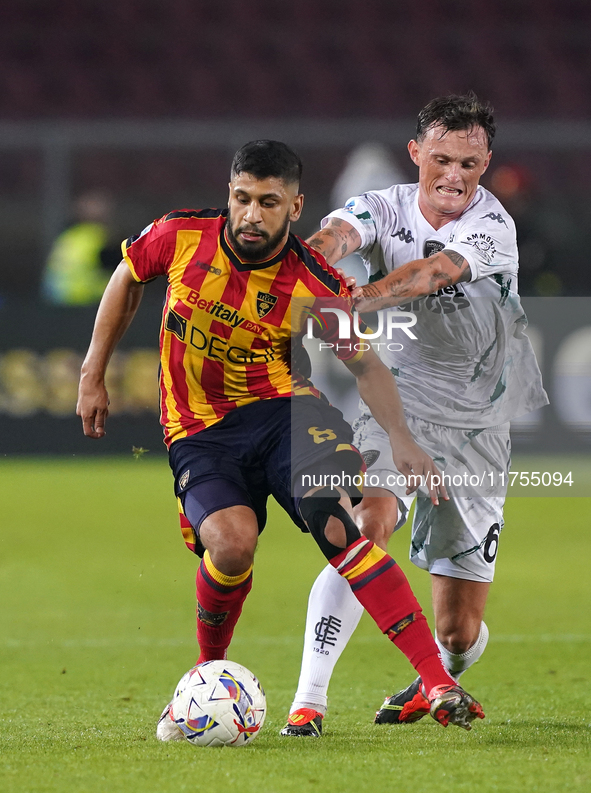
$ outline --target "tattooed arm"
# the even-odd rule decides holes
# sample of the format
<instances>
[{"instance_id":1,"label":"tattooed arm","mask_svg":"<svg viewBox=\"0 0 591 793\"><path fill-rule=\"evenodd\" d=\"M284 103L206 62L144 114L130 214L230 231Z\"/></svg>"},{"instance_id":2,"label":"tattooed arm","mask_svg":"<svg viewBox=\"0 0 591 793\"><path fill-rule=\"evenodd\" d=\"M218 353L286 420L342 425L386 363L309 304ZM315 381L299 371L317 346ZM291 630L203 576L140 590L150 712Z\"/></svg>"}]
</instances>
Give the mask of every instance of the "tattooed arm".
<instances>
[{"instance_id":1,"label":"tattooed arm","mask_svg":"<svg viewBox=\"0 0 591 793\"><path fill-rule=\"evenodd\" d=\"M307 241L310 246L322 254L329 264L333 266L344 257L355 252L361 246L361 238L357 230L350 223L334 217L329 219L328 223L311 237Z\"/></svg>"},{"instance_id":2,"label":"tattooed arm","mask_svg":"<svg viewBox=\"0 0 591 793\"><path fill-rule=\"evenodd\" d=\"M463 281L469 281L471 277L470 267L466 259L455 251L445 249L430 257L412 261L391 272L379 281L355 289L352 293L357 311L361 313L399 305L408 301L431 294L441 288Z\"/></svg>"}]
</instances>

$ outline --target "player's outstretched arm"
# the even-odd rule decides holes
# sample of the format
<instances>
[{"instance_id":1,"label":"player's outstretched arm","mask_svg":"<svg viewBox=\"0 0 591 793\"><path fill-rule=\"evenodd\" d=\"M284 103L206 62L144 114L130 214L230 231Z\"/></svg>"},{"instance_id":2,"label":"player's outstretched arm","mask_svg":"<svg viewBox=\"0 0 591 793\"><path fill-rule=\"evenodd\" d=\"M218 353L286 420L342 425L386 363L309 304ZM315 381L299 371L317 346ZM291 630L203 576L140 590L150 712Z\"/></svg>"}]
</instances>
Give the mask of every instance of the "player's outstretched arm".
<instances>
[{"instance_id":1,"label":"player's outstretched arm","mask_svg":"<svg viewBox=\"0 0 591 793\"><path fill-rule=\"evenodd\" d=\"M361 244L361 238L357 230L350 224L338 218L329 218L326 225L307 240L308 244L325 258L329 265L333 266L343 258L357 251Z\"/></svg>"},{"instance_id":2,"label":"player's outstretched arm","mask_svg":"<svg viewBox=\"0 0 591 793\"><path fill-rule=\"evenodd\" d=\"M470 267L466 259L455 251L445 249L430 257L412 261L388 274L380 280L374 283L355 288L352 293L357 311L363 313L399 305L411 300L431 294L444 287L450 286L461 281L469 281L471 277Z\"/></svg>"},{"instance_id":3,"label":"player's outstretched arm","mask_svg":"<svg viewBox=\"0 0 591 793\"><path fill-rule=\"evenodd\" d=\"M373 351L369 350L356 362L344 362L356 378L360 395L369 407L373 416L388 434L396 468L408 479L407 495L416 490L423 481L429 491L432 502L437 505L439 496L448 499L445 487L439 484L441 476L432 458L414 441L405 420L402 402L393 375Z\"/></svg>"},{"instance_id":4,"label":"player's outstretched arm","mask_svg":"<svg viewBox=\"0 0 591 793\"><path fill-rule=\"evenodd\" d=\"M86 357L82 365L76 413L82 418L83 431L86 436L97 439L103 437L105 433L104 425L108 412L108 395L104 381L107 365L117 344L129 326L139 306L143 291L143 285L135 281L126 263L121 262L109 281L98 309L91 341Z\"/></svg>"}]
</instances>

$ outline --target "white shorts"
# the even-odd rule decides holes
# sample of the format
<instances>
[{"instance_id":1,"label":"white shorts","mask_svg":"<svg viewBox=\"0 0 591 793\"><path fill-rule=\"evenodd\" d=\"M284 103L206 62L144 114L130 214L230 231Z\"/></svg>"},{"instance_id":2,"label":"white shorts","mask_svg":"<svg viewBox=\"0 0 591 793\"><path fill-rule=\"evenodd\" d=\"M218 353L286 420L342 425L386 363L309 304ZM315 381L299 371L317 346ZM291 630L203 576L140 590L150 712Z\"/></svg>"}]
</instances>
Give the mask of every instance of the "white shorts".
<instances>
[{"instance_id":1,"label":"white shorts","mask_svg":"<svg viewBox=\"0 0 591 793\"><path fill-rule=\"evenodd\" d=\"M415 565L432 573L457 578L485 582L493 580L500 533L504 524L503 513L510 463L509 423L480 430L467 430L445 427L407 414L407 423L416 441L434 460L440 472L445 475L445 483L450 499L434 507L425 489L419 489L412 529L410 559ZM362 415L352 424L355 434L354 443L363 456L367 467L366 483L389 491L397 497L399 506L399 519L395 530L405 523L413 498L407 496L403 479L394 464L387 434L371 415ZM476 488L470 486L470 481L480 483Z\"/></svg>"}]
</instances>

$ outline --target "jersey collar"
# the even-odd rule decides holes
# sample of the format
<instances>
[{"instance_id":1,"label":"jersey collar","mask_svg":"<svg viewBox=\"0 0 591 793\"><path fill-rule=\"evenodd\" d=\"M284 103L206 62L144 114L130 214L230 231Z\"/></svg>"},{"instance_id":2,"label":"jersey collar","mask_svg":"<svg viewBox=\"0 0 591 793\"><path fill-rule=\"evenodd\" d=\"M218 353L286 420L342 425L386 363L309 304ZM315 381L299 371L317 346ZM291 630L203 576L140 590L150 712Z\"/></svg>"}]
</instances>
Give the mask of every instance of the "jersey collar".
<instances>
[{"instance_id":1,"label":"jersey collar","mask_svg":"<svg viewBox=\"0 0 591 793\"><path fill-rule=\"evenodd\" d=\"M221 247L231 263L238 271L243 272L262 269L270 267L276 264L286 257L292 247L292 235L289 234L285 245L279 252L271 258L260 262L245 262L238 256L231 246L226 234L226 225L225 223L220 236Z\"/></svg>"},{"instance_id":2,"label":"jersey collar","mask_svg":"<svg viewBox=\"0 0 591 793\"><path fill-rule=\"evenodd\" d=\"M449 235L457 223L468 211L474 207L481 197L481 186L479 185L471 202L458 217L443 225L440 229L436 230L425 217L420 209L419 198L418 184L414 199L415 209L415 216L419 219L418 222L428 229L431 236L436 234L444 237Z\"/></svg>"}]
</instances>

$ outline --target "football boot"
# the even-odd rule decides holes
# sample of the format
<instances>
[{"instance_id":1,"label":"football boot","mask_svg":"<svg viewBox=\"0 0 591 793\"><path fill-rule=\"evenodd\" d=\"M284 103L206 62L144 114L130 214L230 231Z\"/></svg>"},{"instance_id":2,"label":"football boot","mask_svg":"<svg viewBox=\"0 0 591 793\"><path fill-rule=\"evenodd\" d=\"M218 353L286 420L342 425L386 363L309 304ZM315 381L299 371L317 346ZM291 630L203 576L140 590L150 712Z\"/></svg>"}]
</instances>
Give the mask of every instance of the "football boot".
<instances>
[{"instance_id":1,"label":"football boot","mask_svg":"<svg viewBox=\"0 0 591 793\"><path fill-rule=\"evenodd\" d=\"M386 699L376 714L375 723L407 724L415 722L430 712L430 703L424 695L422 687L422 681L419 677L405 689Z\"/></svg>"},{"instance_id":2,"label":"football boot","mask_svg":"<svg viewBox=\"0 0 591 793\"><path fill-rule=\"evenodd\" d=\"M428 698L430 708L430 715L446 728L450 723L467 730L471 730L471 722L477 718L484 719L485 715L481 705L458 685L442 685L434 687L429 693Z\"/></svg>"},{"instance_id":3,"label":"football boot","mask_svg":"<svg viewBox=\"0 0 591 793\"><path fill-rule=\"evenodd\" d=\"M296 710L289 715L287 724L281 731L280 735L284 736L307 737L320 737L322 733L322 725L323 715L314 709L308 708L301 708Z\"/></svg>"}]
</instances>

